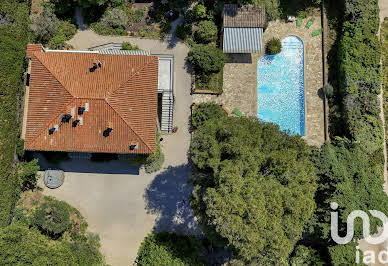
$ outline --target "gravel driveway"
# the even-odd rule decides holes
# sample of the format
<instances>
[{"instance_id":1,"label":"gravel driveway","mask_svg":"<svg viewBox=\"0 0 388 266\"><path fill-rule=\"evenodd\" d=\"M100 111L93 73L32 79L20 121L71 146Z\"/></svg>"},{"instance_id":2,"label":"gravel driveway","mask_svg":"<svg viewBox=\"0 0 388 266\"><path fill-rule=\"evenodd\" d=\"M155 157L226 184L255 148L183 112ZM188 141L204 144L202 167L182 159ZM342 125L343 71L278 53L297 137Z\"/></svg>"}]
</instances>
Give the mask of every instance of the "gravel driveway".
<instances>
[{"instance_id":1,"label":"gravel driveway","mask_svg":"<svg viewBox=\"0 0 388 266\"><path fill-rule=\"evenodd\" d=\"M100 36L89 30L84 30L77 33L73 39L69 41L75 50L85 50L89 47L106 43L128 41L139 46L141 49L148 50L155 54L173 54L175 63L175 79L174 88L175 98L174 125L178 126L178 132L164 137L162 144L166 157L164 169L155 174L148 175L141 170L136 174L131 174L133 169L129 173L112 170L125 167L121 162L119 166L114 163L95 163L79 160L73 160L61 166L73 171L65 173L65 181L62 187L54 190L44 189L44 193L65 201L79 209L88 221L90 230L99 234L101 239L102 251L110 265L129 265L134 262L139 245L145 236L153 230L165 230L197 235L199 230L188 203L188 198L192 190L191 186L186 183L190 175L190 168L187 157L190 143L190 135L188 131L188 124L192 99L190 95L190 75L186 72L185 62L188 51L188 47L172 38L166 42L155 40L122 37ZM77 171L81 168L89 169L85 171ZM102 173L101 169L106 169L106 173ZM99 169L96 174L92 169Z\"/></svg>"}]
</instances>

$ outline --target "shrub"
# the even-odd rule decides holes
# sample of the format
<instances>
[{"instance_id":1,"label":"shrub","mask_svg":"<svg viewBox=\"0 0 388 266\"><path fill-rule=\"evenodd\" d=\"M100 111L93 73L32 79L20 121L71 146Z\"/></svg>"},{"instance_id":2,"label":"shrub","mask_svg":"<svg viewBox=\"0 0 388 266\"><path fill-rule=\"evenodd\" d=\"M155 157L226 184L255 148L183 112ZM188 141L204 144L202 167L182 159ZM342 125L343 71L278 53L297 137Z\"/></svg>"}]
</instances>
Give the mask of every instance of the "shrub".
<instances>
[{"instance_id":1,"label":"shrub","mask_svg":"<svg viewBox=\"0 0 388 266\"><path fill-rule=\"evenodd\" d=\"M202 43L208 43L216 41L217 39L218 32L217 27L214 22L210 21L201 21L198 26L198 28L196 32L195 33L196 40L197 40Z\"/></svg>"},{"instance_id":2,"label":"shrub","mask_svg":"<svg viewBox=\"0 0 388 266\"><path fill-rule=\"evenodd\" d=\"M118 8L114 8L106 11L101 19L101 23L106 26L114 29L119 28L124 29L128 26L129 20L127 16L124 11Z\"/></svg>"},{"instance_id":3,"label":"shrub","mask_svg":"<svg viewBox=\"0 0 388 266\"><path fill-rule=\"evenodd\" d=\"M190 63L196 72L201 73L215 73L220 71L223 67L226 61L226 57L221 50L215 47L207 45L195 45L190 51L188 55L188 59Z\"/></svg>"},{"instance_id":4,"label":"shrub","mask_svg":"<svg viewBox=\"0 0 388 266\"><path fill-rule=\"evenodd\" d=\"M179 25L178 25L175 32L175 35L179 38L184 41L186 40L188 35L191 35L191 25L189 25L184 23Z\"/></svg>"},{"instance_id":5,"label":"shrub","mask_svg":"<svg viewBox=\"0 0 388 266\"><path fill-rule=\"evenodd\" d=\"M152 173L157 171L160 170L163 165L165 157L161 149L159 138L159 133L157 133L156 138L157 138L156 142L157 144L155 153L150 155L146 158L144 166L145 168L146 173Z\"/></svg>"},{"instance_id":6,"label":"shrub","mask_svg":"<svg viewBox=\"0 0 388 266\"><path fill-rule=\"evenodd\" d=\"M325 84L322 89L325 96L329 98L333 96L334 92L334 90L333 86L329 84Z\"/></svg>"},{"instance_id":7,"label":"shrub","mask_svg":"<svg viewBox=\"0 0 388 266\"><path fill-rule=\"evenodd\" d=\"M20 181L21 188L24 190L30 189L34 189L36 187L37 179L37 173L40 169L40 167L38 164L38 159L35 159L29 162L20 162L18 166L18 174Z\"/></svg>"},{"instance_id":8,"label":"shrub","mask_svg":"<svg viewBox=\"0 0 388 266\"><path fill-rule=\"evenodd\" d=\"M68 21L66 21L61 20L58 24L58 31L56 35L62 35L67 39L65 40L69 40L74 37L74 36L77 32L77 27L73 24Z\"/></svg>"},{"instance_id":9,"label":"shrub","mask_svg":"<svg viewBox=\"0 0 388 266\"><path fill-rule=\"evenodd\" d=\"M38 41L43 43L44 44L48 43L50 39L54 36L58 29L58 24L59 20L58 19L55 15L52 9L46 8L45 8L41 14L35 19L34 24L32 28L36 35L38 39Z\"/></svg>"},{"instance_id":10,"label":"shrub","mask_svg":"<svg viewBox=\"0 0 388 266\"><path fill-rule=\"evenodd\" d=\"M122 50L140 50L138 46L137 45L133 45L129 42L123 42L122 45Z\"/></svg>"},{"instance_id":11,"label":"shrub","mask_svg":"<svg viewBox=\"0 0 388 266\"><path fill-rule=\"evenodd\" d=\"M200 266L204 264L197 251L201 247L199 241L192 237L186 236L181 236L174 233L161 232L156 234L149 234L143 241L138 251L136 261L135 261L137 265L149 266L154 265L173 265L177 266L192 265Z\"/></svg>"},{"instance_id":12,"label":"shrub","mask_svg":"<svg viewBox=\"0 0 388 266\"><path fill-rule=\"evenodd\" d=\"M205 122L211 119L219 119L227 116L227 113L223 110L221 106L215 103L200 103L202 104L194 105L192 116L192 126L196 129L203 125Z\"/></svg>"},{"instance_id":13,"label":"shrub","mask_svg":"<svg viewBox=\"0 0 388 266\"><path fill-rule=\"evenodd\" d=\"M277 54L281 52L282 44L281 46L281 41L277 38L273 38L267 42L266 47L266 53L270 55L272 55Z\"/></svg>"},{"instance_id":14,"label":"shrub","mask_svg":"<svg viewBox=\"0 0 388 266\"><path fill-rule=\"evenodd\" d=\"M21 158L24 157L25 152L24 147L24 139L19 138L17 141L16 152L16 153L20 159Z\"/></svg>"},{"instance_id":15,"label":"shrub","mask_svg":"<svg viewBox=\"0 0 388 266\"><path fill-rule=\"evenodd\" d=\"M101 35L114 35L125 36L127 35L127 31L125 29L119 28L112 28L107 26L100 22L95 22L97 23L93 23L89 26L93 29L92 30Z\"/></svg>"},{"instance_id":16,"label":"shrub","mask_svg":"<svg viewBox=\"0 0 388 266\"><path fill-rule=\"evenodd\" d=\"M192 11L192 15L195 20L199 20L204 19L207 17L207 11L205 6L201 4L197 4L193 7Z\"/></svg>"},{"instance_id":17,"label":"shrub","mask_svg":"<svg viewBox=\"0 0 388 266\"><path fill-rule=\"evenodd\" d=\"M54 238L60 235L67 230L70 224L70 219L69 208L67 204L62 201L53 200L51 201L45 202L38 207L34 214L33 221L34 225L35 225L44 233Z\"/></svg>"},{"instance_id":18,"label":"shrub","mask_svg":"<svg viewBox=\"0 0 388 266\"><path fill-rule=\"evenodd\" d=\"M57 34L59 35L55 35L49 42L49 48L52 49L60 49L65 47L66 46L66 42L67 40L65 36L61 34Z\"/></svg>"}]
</instances>

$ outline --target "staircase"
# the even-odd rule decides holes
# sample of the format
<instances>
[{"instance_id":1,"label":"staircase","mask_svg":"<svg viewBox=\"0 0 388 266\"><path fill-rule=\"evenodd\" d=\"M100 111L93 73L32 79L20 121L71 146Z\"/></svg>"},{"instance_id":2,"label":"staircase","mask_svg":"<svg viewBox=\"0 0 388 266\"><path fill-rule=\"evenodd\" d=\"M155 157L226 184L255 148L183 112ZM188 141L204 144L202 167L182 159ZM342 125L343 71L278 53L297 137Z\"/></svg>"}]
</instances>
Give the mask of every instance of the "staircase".
<instances>
[{"instance_id":1,"label":"staircase","mask_svg":"<svg viewBox=\"0 0 388 266\"><path fill-rule=\"evenodd\" d=\"M167 132L171 132L173 125L173 104L174 100L173 95L171 91L167 92L164 92L162 96L162 105L161 124L161 131Z\"/></svg>"}]
</instances>

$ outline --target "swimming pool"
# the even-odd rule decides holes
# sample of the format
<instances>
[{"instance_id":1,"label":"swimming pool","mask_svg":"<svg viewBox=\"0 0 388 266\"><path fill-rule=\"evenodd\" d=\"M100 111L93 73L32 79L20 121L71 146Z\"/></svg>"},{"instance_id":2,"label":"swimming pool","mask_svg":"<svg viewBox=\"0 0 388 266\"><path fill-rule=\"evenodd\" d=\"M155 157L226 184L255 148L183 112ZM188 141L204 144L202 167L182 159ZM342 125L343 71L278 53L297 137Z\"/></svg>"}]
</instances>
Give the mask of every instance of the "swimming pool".
<instances>
[{"instance_id":1,"label":"swimming pool","mask_svg":"<svg viewBox=\"0 0 388 266\"><path fill-rule=\"evenodd\" d=\"M296 36L291 35L282 40L282 48L281 53L274 55L267 55L261 58L258 63L258 118L263 121L278 124L281 130L285 130L292 134L305 135L305 115L304 92L304 50L302 40Z\"/></svg>"}]
</instances>

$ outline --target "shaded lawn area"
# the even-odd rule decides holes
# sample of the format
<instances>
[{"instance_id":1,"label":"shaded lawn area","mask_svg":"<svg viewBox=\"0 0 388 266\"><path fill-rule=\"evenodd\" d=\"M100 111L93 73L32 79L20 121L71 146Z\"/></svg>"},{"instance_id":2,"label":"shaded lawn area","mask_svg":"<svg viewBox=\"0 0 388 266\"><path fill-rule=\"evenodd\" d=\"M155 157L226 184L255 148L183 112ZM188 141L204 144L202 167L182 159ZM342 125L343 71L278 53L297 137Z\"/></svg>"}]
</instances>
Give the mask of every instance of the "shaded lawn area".
<instances>
[{"instance_id":1,"label":"shaded lawn area","mask_svg":"<svg viewBox=\"0 0 388 266\"><path fill-rule=\"evenodd\" d=\"M5 12L13 23L6 25L0 27L0 110L0 227L7 225L10 213L17 199L17 194L18 180L13 169L14 156L17 138L19 133L18 126L18 112L19 100L21 95L22 81L21 77L24 70L24 62L26 46L28 41L28 6L26 2L11 0L3 0L0 6L0 12Z\"/></svg>"}]
</instances>

